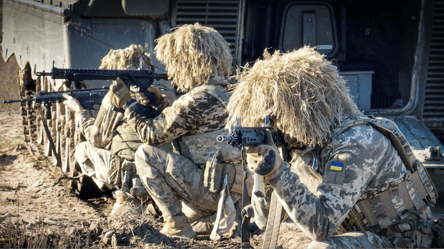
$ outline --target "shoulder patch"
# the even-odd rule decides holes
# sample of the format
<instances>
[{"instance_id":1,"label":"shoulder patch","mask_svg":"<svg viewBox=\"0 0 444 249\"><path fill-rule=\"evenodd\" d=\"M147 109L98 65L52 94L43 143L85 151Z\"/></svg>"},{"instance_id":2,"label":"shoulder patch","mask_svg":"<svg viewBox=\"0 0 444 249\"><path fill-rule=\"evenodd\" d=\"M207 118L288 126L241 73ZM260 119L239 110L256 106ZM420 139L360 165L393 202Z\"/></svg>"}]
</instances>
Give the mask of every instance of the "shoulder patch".
<instances>
[{"instance_id":1,"label":"shoulder patch","mask_svg":"<svg viewBox=\"0 0 444 249\"><path fill-rule=\"evenodd\" d=\"M331 164L330 169L336 171L342 171L344 164L340 162L338 162L332 161Z\"/></svg>"},{"instance_id":2,"label":"shoulder patch","mask_svg":"<svg viewBox=\"0 0 444 249\"><path fill-rule=\"evenodd\" d=\"M344 181L345 177L345 172L346 172L345 168L346 166L342 160L338 159L334 160L336 161L331 161L326 164L323 180L324 183L334 184L338 185L342 185Z\"/></svg>"}]
</instances>

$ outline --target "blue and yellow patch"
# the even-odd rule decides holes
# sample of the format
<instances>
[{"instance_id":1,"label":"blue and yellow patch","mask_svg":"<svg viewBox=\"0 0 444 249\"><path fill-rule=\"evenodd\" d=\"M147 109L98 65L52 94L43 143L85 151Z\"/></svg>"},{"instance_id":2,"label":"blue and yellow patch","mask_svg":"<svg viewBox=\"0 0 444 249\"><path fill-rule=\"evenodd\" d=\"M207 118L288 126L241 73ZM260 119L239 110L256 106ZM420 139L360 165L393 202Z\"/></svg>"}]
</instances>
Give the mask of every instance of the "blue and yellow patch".
<instances>
[{"instance_id":1,"label":"blue and yellow patch","mask_svg":"<svg viewBox=\"0 0 444 249\"><path fill-rule=\"evenodd\" d=\"M331 165L330 169L336 171L342 171L344 165L342 165L344 164L340 162L336 162L333 161L332 160Z\"/></svg>"}]
</instances>

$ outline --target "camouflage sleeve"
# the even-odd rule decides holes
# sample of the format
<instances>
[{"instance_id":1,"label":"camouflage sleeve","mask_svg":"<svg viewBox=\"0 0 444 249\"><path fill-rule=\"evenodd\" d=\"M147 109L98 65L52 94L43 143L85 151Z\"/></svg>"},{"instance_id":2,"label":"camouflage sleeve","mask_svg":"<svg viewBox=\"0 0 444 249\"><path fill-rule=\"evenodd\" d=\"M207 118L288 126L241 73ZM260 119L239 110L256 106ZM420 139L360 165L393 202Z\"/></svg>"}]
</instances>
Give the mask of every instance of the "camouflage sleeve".
<instances>
[{"instance_id":1,"label":"camouflage sleeve","mask_svg":"<svg viewBox=\"0 0 444 249\"><path fill-rule=\"evenodd\" d=\"M147 144L154 145L160 145L186 134L195 134L209 132L223 127L226 116L223 106L212 96L203 92L193 91L181 96L180 98L173 102L172 106L165 108L160 115L153 119L148 118L136 113L136 103L134 103L126 109L125 114L127 121L135 130L142 141Z\"/></svg>"},{"instance_id":2,"label":"camouflage sleeve","mask_svg":"<svg viewBox=\"0 0 444 249\"><path fill-rule=\"evenodd\" d=\"M98 148L108 148L117 128L124 117L123 113L115 111L110 104L109 96L108 93L102 101L99 111L96 118L91 117L89 111L85 110L76 113L76 125L88 141Z\"/></svg>"},{"instance_id":3,"label":"camouflage sleeve","mask_svg":"<svg viewBox=\"0 0 444 249\"><path fill-rule=\"evenodd\" d=\"M343 221L350 210L360 198L379 168L388 148L391 144L383 135L367 126L357 126L348 130L337 139L324 148L321 154L322 159L320 164L324 166L324 172L323 181L318 187L316 195L312 194L300 180L298 175L290 171L290 167L285 167L280 173L269 182L277 193L283 206L292 220L296 222L303 231L314 240L321 241L332 235Z\"/></svg>"},{"instance_id":4,"label":"camouflage sleeve","mask_svg":"<svg viewBox=\"0 0 444 249\"><path fill-rule=\"evenodd\" d=\"M89 142L90 142L96 146L95 139L96 141L95 136L97 128L94 125L95 120L86 109L81 111L77 111L75 116L76 126Z\"/></svg>"}]
</instances>

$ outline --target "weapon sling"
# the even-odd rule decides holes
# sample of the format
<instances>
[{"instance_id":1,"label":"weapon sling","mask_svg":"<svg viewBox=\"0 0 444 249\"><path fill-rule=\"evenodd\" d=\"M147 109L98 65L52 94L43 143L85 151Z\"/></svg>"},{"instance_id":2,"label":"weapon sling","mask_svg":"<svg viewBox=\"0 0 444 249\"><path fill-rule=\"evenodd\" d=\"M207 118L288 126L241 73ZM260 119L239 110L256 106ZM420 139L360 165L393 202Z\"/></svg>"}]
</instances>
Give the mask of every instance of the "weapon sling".
<instances>
[{"instance_id":1,"label":"weapon sling","mask_svg":"<svg viewBox=\"0 0 444 249\"><path fill-rule=\"evenodd\" d=\"M273 191L271 197L269 213L268 214L267 225L264 237L262 249L272 249L276 248L279 234L281 221L282 211L282 206L278 199L278 197L275 191Z\"/></svg>"},{"instance_id":2,"label":"weapon sling","mask_svg":"<svg viewBox=\"0 0 444 249\"><path fill-rule=\"evenodd\" d=\"M251 210L251 206L249 206L250 202L249 197L246 180L247 180L248 176L248 172L246 167L245 150L245 146L242 146L242 161L243 177L242 198L242 208L243 206L242 214L241 235L242 248L251 248L249 241L249 225L251 217L255 215L254 214Z\"/></svg>"},{"instance_id":3,"label":"weapon sling","mask_svg":"<svg viewBox=\"0 0 444 249\"><path fill-rule=\"evenodd\" d=\"M52 151L52 152L56 158L57 164L57 166L61 167L61 159L59 153L56 151L55 146L50 133L49 129L47 125L47 120L43 115L42 109L38 108L37 109L42 119L42 123L45 130L45 132L49 141L50 147Z\"/></svg>"}]
</instances>

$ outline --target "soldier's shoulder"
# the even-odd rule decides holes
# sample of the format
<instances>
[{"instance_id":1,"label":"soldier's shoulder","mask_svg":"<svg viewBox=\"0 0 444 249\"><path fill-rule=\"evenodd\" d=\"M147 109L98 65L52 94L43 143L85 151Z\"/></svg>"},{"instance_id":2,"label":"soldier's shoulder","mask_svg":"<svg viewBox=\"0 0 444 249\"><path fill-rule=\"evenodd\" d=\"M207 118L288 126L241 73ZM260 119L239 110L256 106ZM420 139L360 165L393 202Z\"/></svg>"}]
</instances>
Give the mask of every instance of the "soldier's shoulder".
<instances>
[{"instance_id":1,"label":"soldier's shoulder","mask_svg":"<svg viewBox=\"0 0 444 249\"><path fill-rule=\"evenodd\" d=\"M363 124L359 125L353 126L346 130L342 133L335 137L331 143L334 144L342 144L346 143L351 144L365 144L375 146L385 143L388 141L385 136L369 124Z\"/></svg>"},{"instance_id":2,"label":"soldier's shoulder","mask_svg":"<svg viewBox=\"0 0 444 249\"><path fill-rule=\"evenodd\" d=\"M190 92L185 95L187 95L191 98L196 99L216 99L220 101L228 101L229 95L228 89L224 86L216 85L199 85L191 90Z\"/></svg>"},{"instance_id":3,"label":"soldier's shoulder","mask_svg":"<svg viewBox=\"0 0 444 249\"><path fill-rule=\"evenodd\" d=\"M197 108L199 109L206 108L209 106L217 105L220 102L225 100L225 98L219 98L220 89L214 93L210 90L212 89L204 86L206 85L202 85L194 88L190 91L182 95L173 103L173 107L178 108L176 107L185 108Z\"/></svg>"},{"instance_id":4,"label":"soldier's shoulder","mask_svg":"<svg viewBox=\"0 0 444 249\"><path fill-rule=\"evenodd\" d=\"M192 94L209 93L209 92L218 91L228 92L228 88L224 85L206 84L202 85L199 85L192 89L189 93Z\"/></svg>"}]
</instances>

